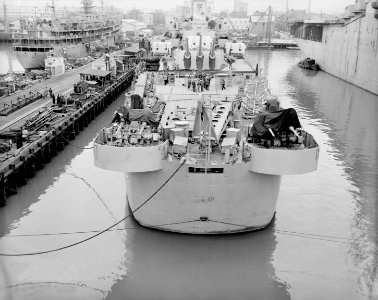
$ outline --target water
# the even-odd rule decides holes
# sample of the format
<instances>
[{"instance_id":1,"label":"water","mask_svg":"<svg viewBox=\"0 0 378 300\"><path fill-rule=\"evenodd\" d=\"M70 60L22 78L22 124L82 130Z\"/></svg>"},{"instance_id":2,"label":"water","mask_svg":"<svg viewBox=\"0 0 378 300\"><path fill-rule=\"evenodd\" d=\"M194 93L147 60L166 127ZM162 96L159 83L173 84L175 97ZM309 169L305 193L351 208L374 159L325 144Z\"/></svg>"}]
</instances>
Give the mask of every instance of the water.
<instances>
[{"instance_id":1,"label":"water","mask_svg":"<svg viewBox=\"0 0 378 300\"><path fill-rule=\"evenodd\" d=\"M0 299L236 299L378 299L377 264L378 260L377 231L377 214L378 124L378 97L322 72L316 73L298 68L295 63L302 57L297 51L261 51L247 54L253 64L258 63L269 80L272 91L279 95L283 106L292 106L297 109L304 128L315 136L321 147L318 171L304 175L283 177L275 221L264 231L228 236L192 236L166 233L143 228L130 219L113 230L87 242L62 251L36 256L0 257ZM121 219L127 210L123 175L94 168L92 151L68 146L8 201L7 207L0 209L0 253L24 253L57 248L93 235L93 231L101 230ZM124 101L121 96L111 107L88 126L72 143L81 147L90 146L96 134L111 118L112 112Z\"/></svg>"}]
</instances>

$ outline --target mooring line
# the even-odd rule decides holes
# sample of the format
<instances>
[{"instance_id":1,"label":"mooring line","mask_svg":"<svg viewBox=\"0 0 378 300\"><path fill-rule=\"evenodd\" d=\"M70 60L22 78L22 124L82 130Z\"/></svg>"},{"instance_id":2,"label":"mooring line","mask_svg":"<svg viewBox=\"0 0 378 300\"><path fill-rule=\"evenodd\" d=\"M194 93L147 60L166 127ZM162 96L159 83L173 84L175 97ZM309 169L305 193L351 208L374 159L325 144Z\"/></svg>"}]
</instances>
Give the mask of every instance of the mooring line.
<instances>
[{"instance_id":1,"label":"mooring line","mask_svg":"<svg viewBox=\"0 0 378 300\"><path fill-rule=\"evenodd\" d=\"M141 208L152 199L176 174L186 162L184 159L183 161L180 165L164 183L147 199L134 210L129 214L117 222L94 235L87 238L71 244L57 248L49 250L35 252L25 253L15 254L17 253L0 253L0 256L18 257L19 256L30 256L50 253L59 251L76 246L90 240L95 238L95 237L99 236L113 228L118 225L124 221Z\"/></svg>"}]
</instances>

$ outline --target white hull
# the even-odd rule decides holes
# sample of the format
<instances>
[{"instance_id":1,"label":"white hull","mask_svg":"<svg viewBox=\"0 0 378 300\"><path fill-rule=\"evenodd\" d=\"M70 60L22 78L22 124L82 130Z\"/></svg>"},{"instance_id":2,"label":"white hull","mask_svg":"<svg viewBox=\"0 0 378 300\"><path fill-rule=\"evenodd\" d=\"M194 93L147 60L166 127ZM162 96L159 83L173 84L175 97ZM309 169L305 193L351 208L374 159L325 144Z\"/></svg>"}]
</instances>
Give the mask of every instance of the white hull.
<instances>
[{"instance_id":1,"label":"white hull","mask_svg":"<svg viewBox=\"0 0 378 300\"><path fill-rule=\"evenodd\" d=\"M181 233L204 234L234 233L261 229L269 225L275 213L280 184L282 176L261 174L250 171L248 164L212 166L224 168L224 173L219 174L189 173L189 165L184 165L172 179L149 201L139 209L136 209L144 202L172 175L180 164L165 161L161 170L151 172L131 173L125 173L128 202L135 218L141 225L157 229Z\"/></svg>"},{"instance_id":2,"label":"white hull","mask_svg":"<svg viewBox=\"0 0 378 300\"><path fill-rule=\"evenodd\" d=\"M45 64L45 60L47 56L48 53L42 52L27 52L15 51L16 55L17 58L21 65L24 69L37 69L44 68Z\"/></svg>"},{"instance_id":3,"label":"white hull","mask_svg":"<svg viewBox=\"0 0 378 300\"><path fill-rule=\"evenodd\" d=\"M315 59L322 70L337 77L378 95L378 35L377 19L373 18L374 11L369 4L365 16L345 26L327 25L323 26L323 34L322 41L320 42L296 38L295 40L304 56Z\"/></svg>"},{"instance_id":4,"label":"white hull","mask_svg":"<svg viewBox=\"0 0 378 300\"><path fill-rule=\"evenodd\" d=\"M49 52L18 51L15 51L17 58L24 69L40 69L45 67L45 60ZM52 47L56 55L61 56L68 58L79 58L87 56L89 54L85 43L76 43L78 44L73 44L53 45ZM111 38L107 38L105 42L110 46L114 45L114 37L109 37Z\"/></svg>"}]
</instances>

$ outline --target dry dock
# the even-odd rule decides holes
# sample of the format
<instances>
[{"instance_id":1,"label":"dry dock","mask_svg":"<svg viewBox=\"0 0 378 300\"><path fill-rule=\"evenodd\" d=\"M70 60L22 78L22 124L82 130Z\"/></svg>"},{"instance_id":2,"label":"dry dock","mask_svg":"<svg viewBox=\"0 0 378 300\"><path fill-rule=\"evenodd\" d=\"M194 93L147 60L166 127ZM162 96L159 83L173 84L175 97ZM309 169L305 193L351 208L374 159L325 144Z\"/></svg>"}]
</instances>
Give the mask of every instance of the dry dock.
<instances>
[{"instance_id":1,"label":"dry dock","mask_svg":"<svg viewBox=\"0 0 378 300\"><path fill-rule=\"evenodd\" d=\"M0 121L0 135L4 140L9 135L9 140L14 140L10 150L0 154L0 206L5 206L7 197L18 192L17 188L25 184L29 178L32 178L37 170L41 169L78 134L120 94L131 85L135 72L134 68L128 71L118 75L110 80L101 88L84 100L71 105L65 105L59 108L51 108L51 98L42 98L20 109ZM34 86L30 89L35 91L39 89L50 88L57 94L63 94L69 92L75 83L79 81L79 73L88 72L91 67L85 66L72 71L57 78L49 79ZM25 119L33 115L28 121L31 128L36 128L27 138L21 138L21 130L4 130L12 126L23 126ZM5 101L14 101L14 99L8 99ZM29 93L27 89L24 93Z\"/></svg>"}]
</instances>

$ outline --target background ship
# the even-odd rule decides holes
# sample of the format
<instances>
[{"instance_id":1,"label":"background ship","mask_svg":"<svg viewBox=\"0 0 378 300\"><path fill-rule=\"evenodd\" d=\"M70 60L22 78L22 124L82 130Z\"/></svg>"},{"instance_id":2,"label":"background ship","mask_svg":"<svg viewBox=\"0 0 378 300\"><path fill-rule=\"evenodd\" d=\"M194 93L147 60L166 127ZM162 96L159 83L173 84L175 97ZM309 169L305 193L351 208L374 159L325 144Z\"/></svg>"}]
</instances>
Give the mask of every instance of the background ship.
<instances>
[{"instance_id":1,"label":"background ship","mask_svg":"<svg viewBox=\"0 0 378 300\"><path fill-rule=\"evenodd\" d=\"M316 60L322 70L344 80L378 95L378 1L370 1L366 4L364 0L356 0L355 5L349 5L346 9L345 16L341 19L324 21L314 20L307 20L294 23L291 28L291 32L305 57L308 57Z\"/></svg>"},{"instance_id":2,"label":"background ship","mask_svg":"<svg viewBox=\"0 0 378 300\"><path fill-rule=\"evenodd\" d=\"M20 21L20 29L16 32L12 33L13 49L21 65L26 69L45 68L45 58L52 49L56 55L68 58L77 58L86 56L91 52L91 47L97 43L101 43L107 46L113 46L120 31L120 21L112 17L94 13L93 10L92 0L85 0L83 3L84 13L70 13L69 15L56 17L54 6L52 16L46 17L22 18Z\"/></svg>"}]
</instances>

